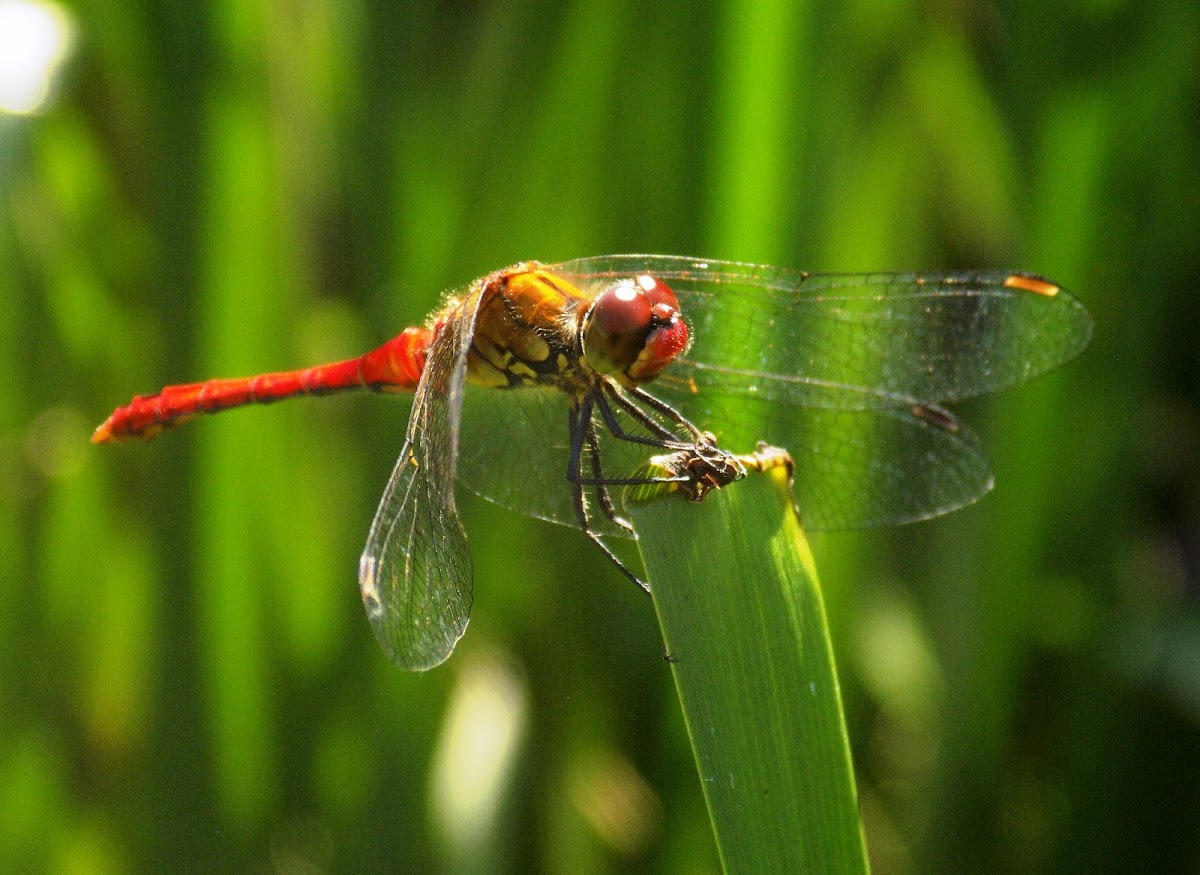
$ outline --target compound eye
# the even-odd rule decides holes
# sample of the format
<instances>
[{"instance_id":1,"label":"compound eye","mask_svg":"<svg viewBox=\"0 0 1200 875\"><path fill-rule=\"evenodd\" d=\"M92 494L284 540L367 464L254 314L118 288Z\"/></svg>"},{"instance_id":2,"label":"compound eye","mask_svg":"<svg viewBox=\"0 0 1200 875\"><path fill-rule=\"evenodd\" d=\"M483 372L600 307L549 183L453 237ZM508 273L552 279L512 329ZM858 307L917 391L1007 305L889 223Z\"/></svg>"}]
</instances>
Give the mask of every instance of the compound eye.
<instances>
[{"instance_id":1,"label":"compound eye","mask_svg":"<svg viewBox=\"0 0 1200 875\"><path fill-rule=\"evenodd\" d=\"M637 277L635 282L649 300L656 308L664 305L672 311L678 312L679 306L677 298L671 289L664 283L648 274L644 274Z\"/></svg>"},{"instance_id":2,"label":"compound eye","mask_svg":"<svg viewBox=\"0 0 1200 875\"><path fill-rule=\"evenodd\" d=\"M592 330L613 341L632 335L644 337L651 327L653 302L638 284L622 283L603 291L594 302L591 323Z\"/></svg>"}]
</instances>

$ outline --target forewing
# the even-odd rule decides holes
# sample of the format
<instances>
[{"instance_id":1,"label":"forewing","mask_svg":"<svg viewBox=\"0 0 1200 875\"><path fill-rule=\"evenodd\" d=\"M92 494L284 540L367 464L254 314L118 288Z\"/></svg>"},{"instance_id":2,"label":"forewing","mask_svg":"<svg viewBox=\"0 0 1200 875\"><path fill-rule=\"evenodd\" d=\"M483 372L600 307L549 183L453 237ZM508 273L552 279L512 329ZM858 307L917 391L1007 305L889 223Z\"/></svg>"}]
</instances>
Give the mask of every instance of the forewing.
<instances>
[{"instance_id":1,"label":"forewing","mask_svg":"<svg viewBox=\"0 0 1200 875\"><path fill-rule=\"evenodd\" d=\"M433 342L415 395L405 442L374 519L360 563L360 588L368 616L382 648L399 667L414 671L432 668L446 660L468 625L473 589L471 557L454 499L454 483L466 365L481 289L477 283Z\"/></svg>"},{"instance_id":2,"label":"forewing","mask_svg":"<svg viewBox=\"0 0 1200 875\"><path fill-rule=\"evenodd\" d=\"M669 256L610 256L567 262L555 268L584 287L600 287L613 278L647 272L664 281L676 292L693 337L692 347L650 387L702 427L714 431L725 448L742 452L759 439L788 448L796 459L796 492L801 511L810 528L849 528L898 523L935 516L974 501L991 487L991 474L977 438L938 405L1002 389L1048 371L1081 353L1091 335L1091 321L1079 301L1040 278L1008 273L811 275L785 269Z\"/></svg>"},{"instance_id":3,"label":"forewing","mask_svg":"<svg viewBox=\"0 0 1200 875\"><path fill-rule=\"evenodd\" d=\"M951 402L996 391L1025 381L1065 363L1082 352L1091 336L1092 322L1078 300L1048 282L1028 275L999 272L968 272L941 274L809 274L787 269L683 257L620 255L575 260L553 268L583 284L599 284L612 277L651 273L674 289L692 333L692 347L669 372L676 380L693 381L697 390L714 383L741 392L769 392L772 398L795 404L846 408Z\"/></svg>"}]
</instances>

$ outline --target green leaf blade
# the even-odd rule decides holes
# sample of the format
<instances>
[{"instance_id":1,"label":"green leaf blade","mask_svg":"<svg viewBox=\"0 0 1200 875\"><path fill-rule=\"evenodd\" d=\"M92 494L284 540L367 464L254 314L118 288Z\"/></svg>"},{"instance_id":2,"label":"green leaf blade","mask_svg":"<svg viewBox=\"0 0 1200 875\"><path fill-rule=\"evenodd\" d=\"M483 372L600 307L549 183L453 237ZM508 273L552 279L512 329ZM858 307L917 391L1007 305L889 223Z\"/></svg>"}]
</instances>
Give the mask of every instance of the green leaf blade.
<instances>
[{"instance_id":1,"label":"green leaf blade","mask_svg":"<svg viewBox=\"0 0 1200 875\"><path fill-rule=\"evenodd\" d=\"M788 495L782 468L768 476L755 475L696 504L671 496L630 507L721 855L726 871L791 871L866 872L867 862L846 730L823 605L811 554Z\"/></svg>"}]
</instances>

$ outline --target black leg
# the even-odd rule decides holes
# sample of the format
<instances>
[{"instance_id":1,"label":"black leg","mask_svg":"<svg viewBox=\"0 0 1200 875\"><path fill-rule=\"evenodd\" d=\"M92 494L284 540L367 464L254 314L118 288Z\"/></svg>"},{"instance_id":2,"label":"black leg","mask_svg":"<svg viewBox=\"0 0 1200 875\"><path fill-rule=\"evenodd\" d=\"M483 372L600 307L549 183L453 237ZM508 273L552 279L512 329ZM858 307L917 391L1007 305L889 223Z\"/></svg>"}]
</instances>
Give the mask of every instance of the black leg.
<instances>
[{"instance_id":1,"label":"black leg","mask_svg":"<svg viewBox=\"0 0 1200 875\"><path fill-rule=\"evenodd\" d=\"M661 483L686 482L691 478L685 475L670 477L644 477L614 478L604 475L598 441L592 416L593 410L598 407L613 420L606 423L614 437L660 449L686 450L695 448L693 444L660 441L626 433L620 427L602 395L597 393L585 396L578 403L573 402L569 412L570 452L568 462L567 478L580 492L584 486L598 486L602 504L608 500L607 492L600 493L600 489L611 486L652 485ZM583 455L585 448L592 454L592 477L585 477L583 473Z\"/></svg>"},{"instance_id":2,"label":"black leg","mask_svg":"<svg viewBox=\"0 0 1200 875\"><path fill-rule=\"evenodd\" d=\"M647 414L619 395L607 384L603 384L604 388L593 392L595 406L599 411L609 432L618 439L664 449L678 450L688 448L691 444L677 440L676 436ZM657 437L648 437L627 432L621 425L605 393L607 391L624 411Z\"/></svg>"},{"instance_id":3,"label":"black leg","mask_svg":"<svg viewBox=\"0 0 1200 875\"><path fill-rule=\"evenodd\" d=\"M704 434L699 428L672 406L662 401L653 395L638 387L622 391L629 393L633 398L654 409L668 419L678 424L690 434L694 440L699 440ZM621 406L628 410L640 410L614 386L610 390Z\"/></svg>"},{"instance_id":4,"label":"black leg","mask_svg":"<svg viewBox=\"0 0 1200 875\"><path fill-rule=\"evenodd\" d=\"M590 456L593 482L602 510L608 519L619 527L630 532L634 531L630 523L616 514L608 487L611 483L605 478L600 454L598 439L593 419L589 419L586 425L586 431L587 449Z\"/></svg>"},{"instance_id":5,"label":"black leg","mask_svg":"<svg viewBox=\"0 0 1200 875\"><path fill-rule=\"evenodd\" d=\"M630 570L610 548L604 543L591 526L586 504L585 483L581 470L583 449L591 422L592 402L590 397L585 397L577 406L574 402L569 409L569 431L571 442L571 448L568 465L568 479L573 483L573 499L577 520L582 531L619 570L631 581L649 594L649 586ZM598 456L593 465L599 466Z\"/></svg>"}]
</instances>

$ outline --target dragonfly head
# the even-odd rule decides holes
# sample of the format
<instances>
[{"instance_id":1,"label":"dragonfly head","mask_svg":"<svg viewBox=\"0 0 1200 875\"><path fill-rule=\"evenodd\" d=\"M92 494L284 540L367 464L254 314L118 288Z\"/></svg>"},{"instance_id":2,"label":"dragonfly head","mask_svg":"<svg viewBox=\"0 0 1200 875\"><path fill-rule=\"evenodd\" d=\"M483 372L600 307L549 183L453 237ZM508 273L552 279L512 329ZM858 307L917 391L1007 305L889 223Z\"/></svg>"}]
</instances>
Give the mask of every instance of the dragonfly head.
<instances>
[{"instance_id":1,"label":"dragonfly head","mask_svg":"<svg viewBox=\"0 0 1200 875\"><path fill-rule=\"evenodd\" d=\"M690 341L688 327L680 315L678 300L669 287L649 275L642 275L613 284L598 295L584 315L581 338L583 352L592 367L630 387L653 380L679 355L685 351Z\"/></svg>"}]
</instances>

